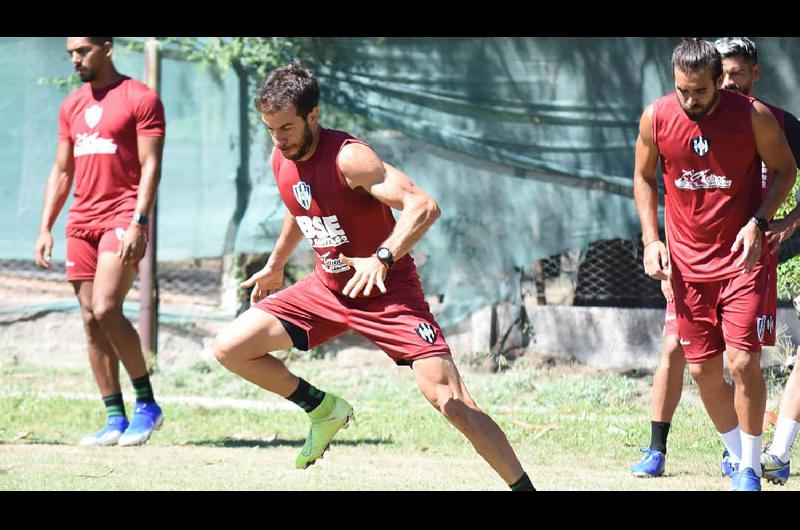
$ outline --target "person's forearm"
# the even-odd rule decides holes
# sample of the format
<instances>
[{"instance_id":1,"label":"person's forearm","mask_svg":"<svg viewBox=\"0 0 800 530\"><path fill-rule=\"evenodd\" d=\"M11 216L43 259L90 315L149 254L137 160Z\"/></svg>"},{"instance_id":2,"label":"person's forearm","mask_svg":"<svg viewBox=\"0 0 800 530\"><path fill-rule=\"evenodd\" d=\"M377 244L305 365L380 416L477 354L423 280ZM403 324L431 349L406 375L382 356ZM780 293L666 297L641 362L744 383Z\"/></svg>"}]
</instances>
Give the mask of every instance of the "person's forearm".
<instances>
[{"instance_id":1,"label":"person's forearm","mask_svg":"<svg viewBox=\"0 0 800 530\"><path fill-rule=\"evenodd\" d=\"M427 197L420 197L405 205L397 222L391 234L382 245L390 250L394 259L397 260L409 252L439 217L441 213L436 202Z\"/></svg>"},{"instance_id":2,"label":"person's forearm","mask_svg":"<svg viewBox=\"0 0 800 530\"><path fill-rule=\"evenodd\" d=\"M658 206L658 191L655 179L647 179L640 175L634 175L634 196L642 230L642 240L645 245L660 238L658 230L657 214Z\"/></svg>"},{"instance_id":3,"label":"person's forearm","mask_svg":"<svg viewBox=\"0 0 800 530\"><path fill-rule=\"evenodd\" d=\"M141 169L141 176L138 189L137 196L136 213L146 216L149 215L156 196L156 192L160 177L160 162L156 159L152 159L145 162Z\"/></svg>"},{"instance_id":4,"label":"person's forearm","mask_svg":"<svg viewBox=\"0 0 800 530\"><path fill-rule=\"evenodd\" d=\"M61 169L57 166L53 166L46 185L44 204L39 230L41 232L49 232L56 220L68 197L72 181L72 175L67 171Z\"/></svg>"},{"instance_id":5,"label":"person's forearm","mask_svg":"<svg viewBox=\"0 0 800 530\"><path fill-rule=\"evenodd\" d=\"M267 265L276 268L280 268L284 267L289 258L303 238L303 234L292 215L288 211L285 215L281 231L276 242L273 250L269 257Z\"/></svg>"},{"instance_id":6,"label":"person's forearm","mask_svg":"<svg viewBox=\"0 0 800 530\"><path fill-rule=\"evenodd\" d=\"M796 179L796 171L791 171L783 170L775 172L770 185L767 190L767 193L761 205L753 216L771 220L783 202L791 191Z\"/></svg>"}]
</instances>

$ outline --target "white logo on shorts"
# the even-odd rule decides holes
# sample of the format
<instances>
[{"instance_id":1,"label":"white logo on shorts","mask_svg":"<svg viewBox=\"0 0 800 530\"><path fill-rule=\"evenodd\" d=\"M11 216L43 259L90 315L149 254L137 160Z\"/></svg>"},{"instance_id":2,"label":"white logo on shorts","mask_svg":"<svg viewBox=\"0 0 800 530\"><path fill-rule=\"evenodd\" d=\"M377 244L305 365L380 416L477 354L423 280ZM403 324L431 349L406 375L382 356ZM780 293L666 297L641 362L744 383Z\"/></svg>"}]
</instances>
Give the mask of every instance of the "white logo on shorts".
<instances>
[{"instance_id":1,"label":"white logo on shorts","mask_svg":"<svg viewBox=\"0 0 800 530\"><path fill-rule=\"evenodd\" d=\"M691 343L691 342L682 338L680 340L679 338L679 343L684 346L692 344Z\"/></svg>"},{"instance_id":2,"label":"white logo on shorts","mask_svg":"<svg viewBox=\"0 0 800 530\"><path fill-rule=\"evenodd\" d=\"M122 228L116 228L115 231L116 236L119 241L123 241L126 231L126 230Z\"/></svg>"},{"instance_id":3,"label":"white logo on shorts","mask_svg":"<svg viewBox=\"0 0 800 530\"><path fill-rule=\"evenodd\" d=\"M434 344L437 335L436 330L429 324L424 322L419 324L415 331L421 338L430 344Z\"/></svg>"},{"instance_id":4,"label":"white logo on shorts","mask_svg":"<svg viewBox=\"0 0 800 530\"><path fill-rule=\"evenodd\" d=\"M770 315L763 315L758 317L756 323L757 333L759 342L763 342L765 332L772 333L774 328L774 318Z\"/></svg>"},{"instance_id":5,"label":"white logo on shorts","mask_svg":"<svg viewBox=\"0 0 800 530\"><path fill-rule=\"evenodd\" d=\"M74 267L75 265L75 263L71 261L67 260L66 263L66 267Z\"/></svg>"}]
</instances>

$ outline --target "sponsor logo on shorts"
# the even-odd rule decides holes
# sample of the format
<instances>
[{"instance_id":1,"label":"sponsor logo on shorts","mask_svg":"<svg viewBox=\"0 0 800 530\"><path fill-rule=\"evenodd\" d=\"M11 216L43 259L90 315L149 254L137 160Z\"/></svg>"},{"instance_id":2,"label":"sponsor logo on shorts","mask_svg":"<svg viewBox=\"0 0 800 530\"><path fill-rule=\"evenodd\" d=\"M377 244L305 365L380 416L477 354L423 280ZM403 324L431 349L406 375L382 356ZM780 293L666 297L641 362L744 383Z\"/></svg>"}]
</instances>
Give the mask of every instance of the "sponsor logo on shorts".
<instances>
[{"instance_id":1,"label":"sponsor logo on shorts","mask_svg":"<svg viewBox=\"0 0 800 530\"><path fill-rule=\"evenodd\" d=\"M691 342L682 338L680 338L679 341L680 344L684 346L690 345L691 343Z\"/></svg>"},{"instance_id":2,"label":"sponsor logo on shorts","mask_svg":"<svg viewBox=\"0 0 800 530\"><path fill-rule=\"evenodd\" d=\"M724 176L720 176L710 173L709 169L699 171L689 170L682 170L682 176L675 180L675 185L678 189L689 190L712 189L727 189L731 187L732 181Z\"/></svg>"},{"instance_id":3,"label":"sponsor logo on shorts","mask_svg":"<svg viewBox=\"0 0 800 530\"><path fill-rule=\"evenodd\" d=\"M772 315L763 315L758 317L756 323L756 328L759 342L763 342L764 337L766 333L772 334L774 329L775 324L774 319Z\"/></svg>"},{"instance_id":4,"label":"sponsor logo on shorts","mask_svg":"<svg viewBox=\"0 0 800 530\"><path fill-rule=\"evenodd\" d=\"M339 224L338 218L335 214L330 216L296 216L295 218L297 223L304 235L309 241L314 248L325 248L336 247L348 243L349 240L346 234Z\"/></svg>"},{"instance_id":5,"label":"sponsor logo on shorts","mask_svg":"<svg viewBox=\"0 0 800 530\"><path fill-rule=\"evenodd\" d=\"M665 321L669 321L676 320L676 314L674 313L666 313L665 316Z\"/></svg>"},{"instance_id":6,"label":"sponsor logo on shorts","mask_svg":"<svg viewBox=\"0 0 800 530\"><path fill-rule=\"evenodd\" d=\"M710 146L709 142L704 136L699 136L691 139L691 145L692 149L698 156L702 157L706 155L709 151Z\"/></svg>"},{"instance_id":7,"label":"sponsor logo on shorts","mask_svg":"<svg viewBox=\"0 0 800 530\"><path fill-rule=\"evenodd\" d=\"M311 204L311 187L306 182L300 181L292 186L294 195L299 204L305 209L309 211Z\"/></svg>"},{"instance_id":8,"label":"sponsor logo on shorts","mask_svg":"<svg viewBox=\"0 0 800 530\"><path fill-rule=\"evenodd\" d=\"M75 266L75 262L74 262L67 260L66 263L66 267L73 267Z\"/></svg>"},{"instance_id":9,"label":"sponsor logo on shorts","mask_svg":"<svg viewBox=\"0 0 800 530\"><path fill-rule=\"evenodd\" d=\"M437 334L436 329L429 324L422 321L415 330L418 336L430 344L434 344L436 340Z\"/></svg>"},{"instance_id":10,"label":"sponsor logo on shorts","mask_svg":"<svg viewBox=\"0 0 800 530\"><path fill-rule=\"evenodd\" d=\"M119 241L123 241L126 231L124 228L116 228L115 231L116 236Z\"/></svg>"}]
</instances>

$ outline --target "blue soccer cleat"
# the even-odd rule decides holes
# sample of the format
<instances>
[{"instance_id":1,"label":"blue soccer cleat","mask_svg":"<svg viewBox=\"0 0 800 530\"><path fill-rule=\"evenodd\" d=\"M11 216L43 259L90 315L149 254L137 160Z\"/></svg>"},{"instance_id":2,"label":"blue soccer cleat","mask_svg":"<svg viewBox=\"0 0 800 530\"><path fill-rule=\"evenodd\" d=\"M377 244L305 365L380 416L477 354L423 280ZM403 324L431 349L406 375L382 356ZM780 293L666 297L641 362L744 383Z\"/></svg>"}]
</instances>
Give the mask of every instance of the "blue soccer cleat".
<instances>
[{"instance_id":1,"label":"blue soccer cleat","mask_svg":"<svg viewBox=\"0 0 800 530\"><path fill-rule=\"evenodd\" d=\"M766 452L761 455L760 459L762 468L763 477L769 482L779 485L784 485L788 480L790 473L790 462L788 461L784 463L776 456Z\"/></svg>"},{"instance_id":2,"label":"blue soccer cleat","mask_svg":"<svg viewBox=\"0 0 800 530\"><path fill-rule=\"evenodd\" d=\"M761 483L760 478L752 468L745 468L740 471L735 471L732 476L731 491L761 491Z\"/></svg>"},{"instance_id":3,"label":"blue soccer cleat","mask_svg":"<svg viewBox=\"0 0 800 530\"><path fill-rule=\"evenodd\" d=\"M730 455L728 451L724 450L722 457L721 467L722 475L726 477L733 477L734 472L738 471L739 463L734 463L730 461Z\"/></svg>"},{"instance_id":4,"label":"blue soccer cleat","mask_svg":"<svg viewBox=\"0 0 800 530\"><path fill-rule=\"evenodd\" d=\"M652 449L643 449L640 451L646 454L641 461L630 469L631 474L635 477L644 478L652 478L660 476L664 474L665 462L665 454L659 451Z\"/></svg>"},{"instance_id":5,"label":"blue soccer cleat","mask_svg":"<svg viewBox=\"0 0 800 530\"><path fill-rule=\"evenodd\" d=\"M144 444L149 438L153 431L159 429L163 423L164 417L161 408L154 402L149 403L137 403L130 424L118 441L118 445L123 446L132 446Z\"/></svg>"},{"instance_id":6,"label":"blue soccer cleat","mask_svg":"<svg viewBox=\"0 0 800 530\"><path fill-rule=\"evenodd\" d=\"M85 437L80 440L80 446L105 446L116 445L118 441L130 424L124 415L112 415L107 417L107 423L105 427L91 436Z\"/></svg>"}]
</instances>

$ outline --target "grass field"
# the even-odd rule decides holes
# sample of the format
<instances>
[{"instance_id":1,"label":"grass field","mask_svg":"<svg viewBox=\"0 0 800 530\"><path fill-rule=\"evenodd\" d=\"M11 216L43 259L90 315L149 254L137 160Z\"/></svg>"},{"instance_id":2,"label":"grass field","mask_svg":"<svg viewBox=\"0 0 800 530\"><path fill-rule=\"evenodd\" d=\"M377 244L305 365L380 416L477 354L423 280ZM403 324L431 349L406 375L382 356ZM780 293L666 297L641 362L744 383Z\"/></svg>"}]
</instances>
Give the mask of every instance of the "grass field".
<instances>
[{"instance_id":1,"label":"grass field","mask_svg":"<svg viewBox=\"0 0 800 530\"><path fill-rule=\"evenodd\" d=\"M420 396L409 368L347 367L331 360L292 361L292 370L322 388L345 396L356 408L356 423L336 436L331 450L320 463L302 472L292 466L306 434L307 422L300 409L243 381L214 363L199 362L190 368L158 370L151 380L165 411L166 422L145 447L80 448L75 442L98 428L105 418L89 369L52 369L8 363L0 367L0 490L506 490L505 486L467 441ZM501 375L461 370L474 397L506 433L538 490L728 490L730 481L719 476L721 445L697 397L696 388L687 383L671 432L666 477L658 479L634 479L627 470L640 456L638 449L649 442L649 401L651 376L633 377L571 365L543 365L523 360ZM794 476L784 488L764 483L764 490L799 490L800 480ZM777 387L770 392L770 407L777 401ZM132 395L127 380L122 387L127 399Z\"/></svg>"}]
</instances>

